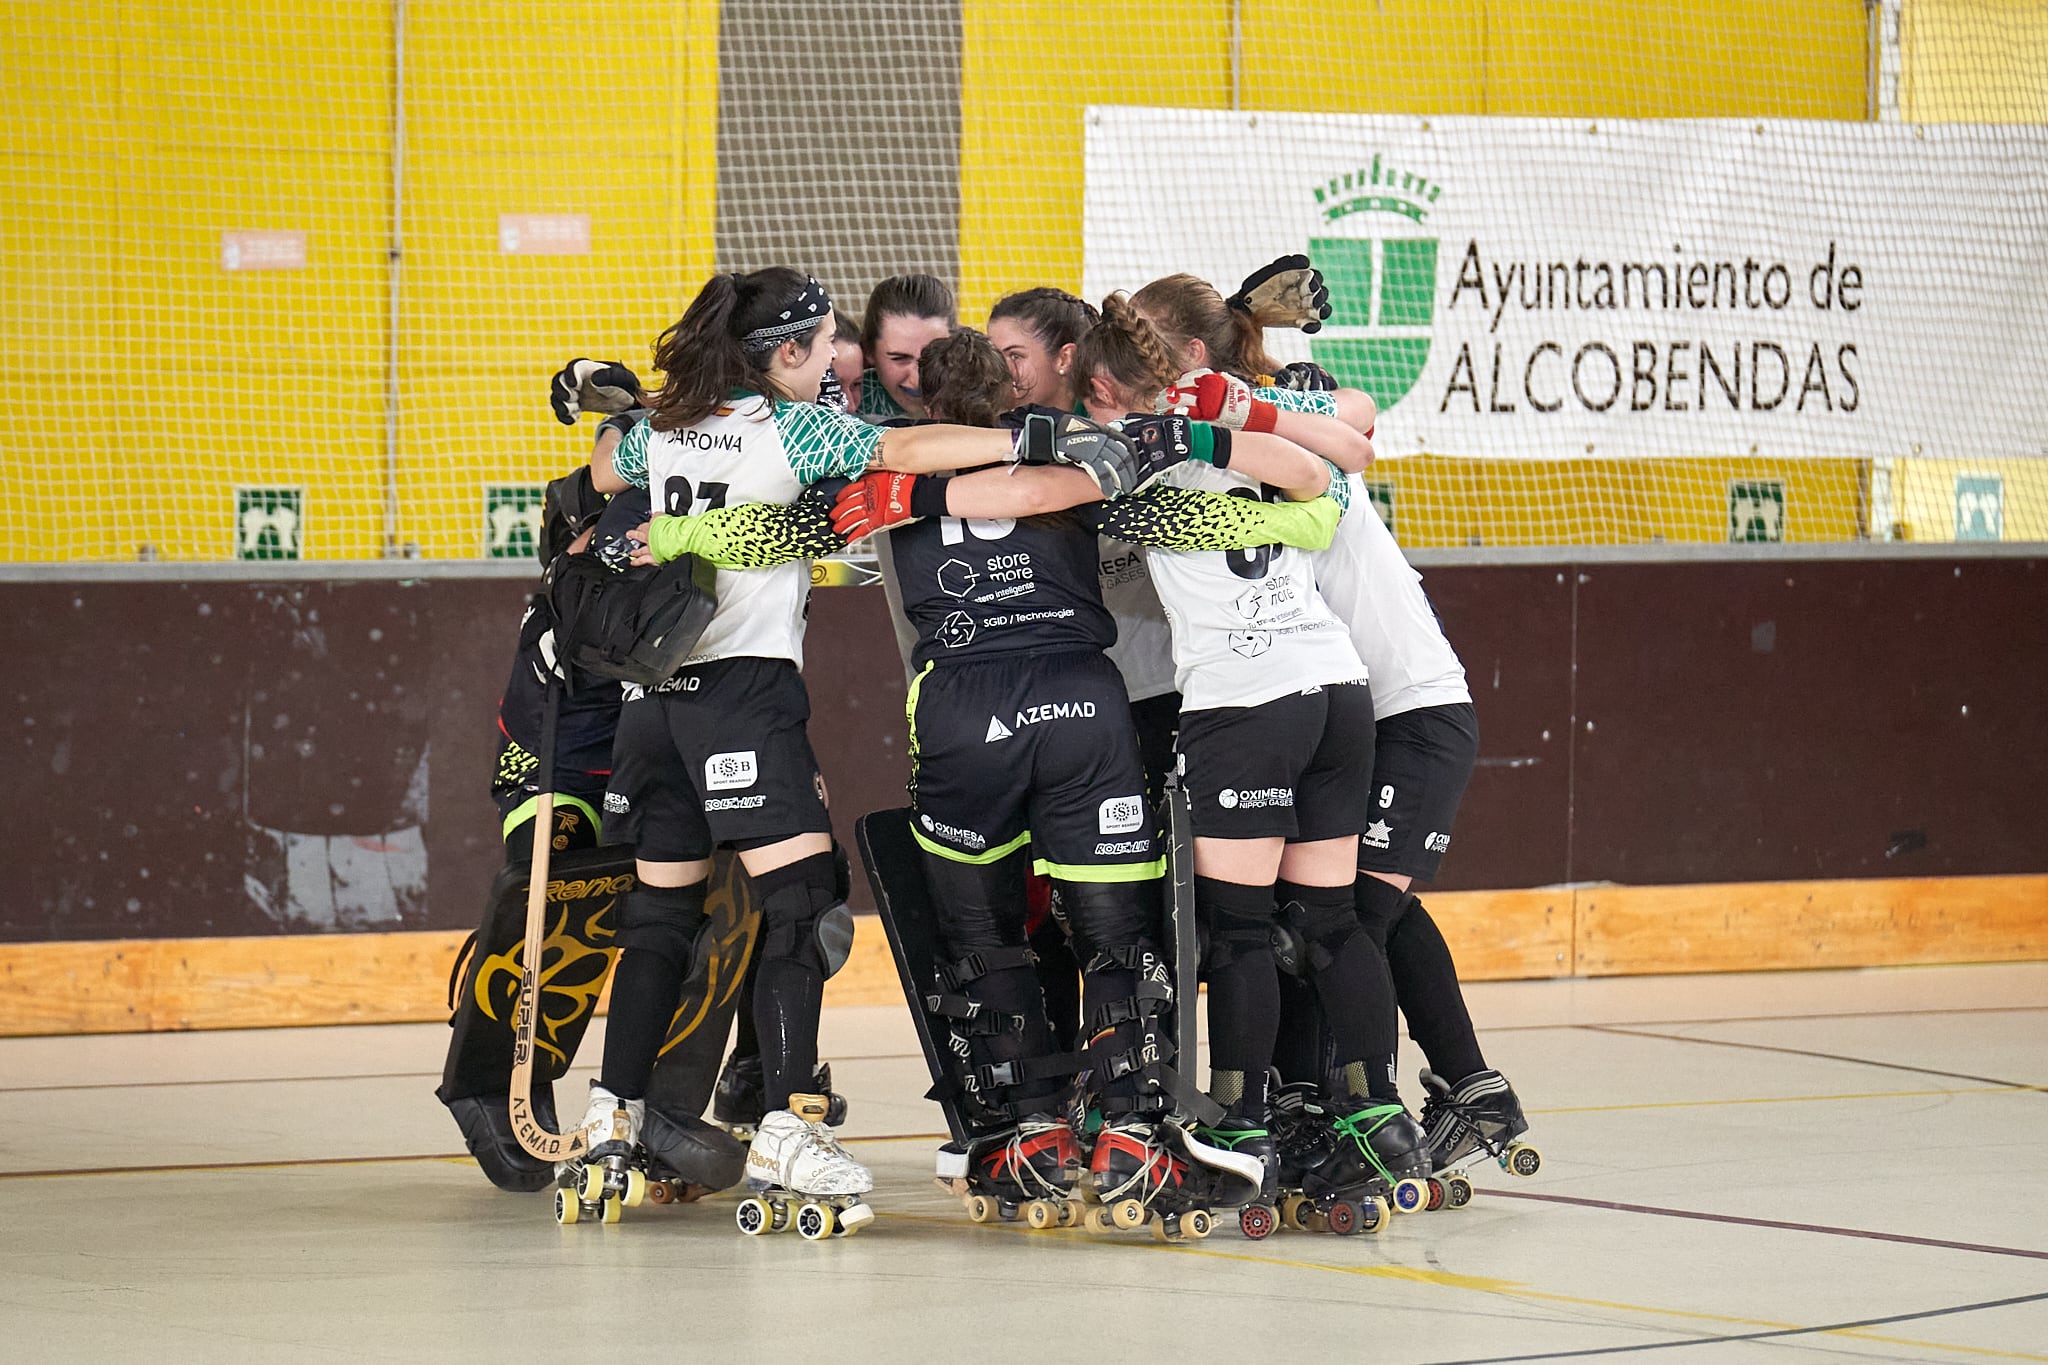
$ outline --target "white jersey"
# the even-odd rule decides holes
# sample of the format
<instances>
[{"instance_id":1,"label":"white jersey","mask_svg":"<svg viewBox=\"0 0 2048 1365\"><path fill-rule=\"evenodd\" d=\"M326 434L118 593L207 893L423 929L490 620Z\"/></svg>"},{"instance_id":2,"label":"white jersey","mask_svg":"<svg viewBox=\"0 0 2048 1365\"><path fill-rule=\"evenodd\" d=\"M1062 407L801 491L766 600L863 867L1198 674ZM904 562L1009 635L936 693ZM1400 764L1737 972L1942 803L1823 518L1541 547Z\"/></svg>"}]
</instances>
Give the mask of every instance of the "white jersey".
<instances>
[{"instance_id":1,"label":"white jersey","mask_svg":"<svg viewBox=\"0 0 2048 1365\"><path fill-rule=\"evenodd\" d=\"M1105 536L1098 538L1098 579L1103 603L1115 619L1118 641L1104 652L1122 675L1130 701L1137 702L1172 692L1176 684L1172 634L1143 549Z\"/></svg>"},{"instance_id":2,"label":"white jersey","mask_svg":"<svg viewBox=\"0 0 2048 1365\"><path fill-rule=\"evenodd\" d=\"M1375 715L1380 718L1427 707L1471 701L1463 665L1447 639L1421 584L1421 575L1407 562L1394 538L1370 506L1356 475L1351 475L1353 512L1342 519L1330 548L1312 555L1316 582L1331 610L1347 625L1358 653L1368 667Z\"/></svg>"},{"instance_id":3,"label":"white jersey","mask_svg":"<svg viewBox=\"0 0 2048 1365\"><path fill-rule=\"evenodd\" d=\"M1365 680L1368 672L1343 624L1319 595L1307 553L1277 544L1250 550L1189 552L1149 549L1149 566L1172 629L1176 679L1186 711L1253 706L1313 686ZM1257 497L1261 485L1239 474L1190 460L1169 472L1165 479L1176 486L1225 493L1240 490Z\"/></svg>"},{"instance_id":4,"label":"white jersey","mask_svg":"<svg viewBox=\"0 0 2048 1365\"><path fill-rule=\"evenodd\" d=\"M630 432L613 457L621 477L648 487L656 515L697 515L721 507L761 503L792 504L806 484L833 474L859 475L880 439L879 429L813 404L770 401L756 394L736 394L731 404L687 429L657 433L645 422ZM684 666L730 657L784 658L800 666L810 581L809 561L796 561L770 568L716 571L717 611Z\"/></svg>"}]
</instances>

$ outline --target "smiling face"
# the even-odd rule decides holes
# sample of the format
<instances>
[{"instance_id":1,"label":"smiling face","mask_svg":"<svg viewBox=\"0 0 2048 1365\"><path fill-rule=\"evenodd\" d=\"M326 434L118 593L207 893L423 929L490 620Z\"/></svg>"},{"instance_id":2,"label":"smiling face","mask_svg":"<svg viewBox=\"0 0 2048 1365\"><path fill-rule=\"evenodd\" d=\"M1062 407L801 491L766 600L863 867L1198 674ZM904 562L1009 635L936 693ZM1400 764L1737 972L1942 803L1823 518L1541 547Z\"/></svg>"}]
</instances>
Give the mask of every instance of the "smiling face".
<instances>
[{"instance_id":1,"label":"smiling face","mask_svg":"<svg viewBox=\"0 0 2048 1365\"><path fill-rule=\"evenodd\" d=\"M1074 399L1069 374L1074 348L1071 343L1054 351L1048 349L1033 326L1022 319L1006 317L992 320L988 326L988 337L1009 366L1017 405L1034 404L1063 409L1071 408Z\"/></svg>"},{"instance_id":2,"label":"smiling face","mask_svg":"<svg viewBox=\"0 0 2048 1365\"><path fill-rule=\"evenodd\" d=\"M878 328L874 353L868 359L883 387L892 400L913 416L923 416L923 406L916 393L919 357L927 344L950 334L952 325L942 318L892 314L883 317Z\"/></svg>"},{"instance_id":3,"label":"smiling face","mask_svg":"<svg viewBox=\"0 0 2048 1365\"><path fill-rule=\"evenodd\" d=\"M798 402L816 402L824 373L833 364L834 348L824 342L817 330L802 337L781 343L770 354L767 368L771 376Z\"/></svg>"}]
</instances>

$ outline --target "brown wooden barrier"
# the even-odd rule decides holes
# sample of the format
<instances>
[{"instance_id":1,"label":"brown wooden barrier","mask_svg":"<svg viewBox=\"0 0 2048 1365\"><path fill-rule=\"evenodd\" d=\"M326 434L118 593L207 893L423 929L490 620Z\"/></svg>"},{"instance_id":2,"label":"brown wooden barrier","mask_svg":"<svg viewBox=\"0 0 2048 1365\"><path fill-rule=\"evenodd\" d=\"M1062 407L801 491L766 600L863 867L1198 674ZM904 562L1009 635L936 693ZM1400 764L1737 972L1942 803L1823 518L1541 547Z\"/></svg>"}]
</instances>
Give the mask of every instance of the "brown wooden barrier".
<instances>
[{"instance_id":1,"label":"brown wooden barrier","mask_svg":"<svg viewBox=\"0 0 2048 1365\"><path fill-rule=\"evenodd\" d=\"M2048 559L1932 553L1431 566L1427 584L1471 677L1483 749L1433 905L1473 977L2015 959L2048 955L2048 722L2039 681L2048 670ZM468 576L321 580L86 576L0 583L0 652L20 662L9 685L17 722L0 745L15 787L13 837L0 843L0 1033L433 1017L453 944L474 924L500 852L487 788L496 708L528 579ZM904 800L903 678L878 590L815 592L807 647L813 734L844 842L855 814ZM870 926L833 999L895 997Z\"/></svg>"}]
</instances>

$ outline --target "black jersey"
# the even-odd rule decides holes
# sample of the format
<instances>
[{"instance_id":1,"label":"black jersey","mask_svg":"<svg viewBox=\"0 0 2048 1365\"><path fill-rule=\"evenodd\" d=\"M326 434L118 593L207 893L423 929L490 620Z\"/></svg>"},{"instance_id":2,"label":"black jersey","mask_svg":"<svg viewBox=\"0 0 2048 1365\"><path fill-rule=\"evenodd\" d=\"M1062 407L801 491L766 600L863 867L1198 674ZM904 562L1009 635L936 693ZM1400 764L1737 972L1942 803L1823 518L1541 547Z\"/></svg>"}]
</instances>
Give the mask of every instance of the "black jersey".
<instances>
[{"instance_id":1,"label":"black jersey","mask_svg":"<svg viewBox=\"0 0 2048 1365\"><path fill-rule=\"evenodd\" d=\"M1116 627L1099 594L1096 530L1083 509L1024 519L933 518L900 526L888 533L888 549L906 617L918 637L912 651L912 666L1030 651L1105 649L1116 641ZM999 419L1013 429L1020 427L1028 409L1020 409Z\"/></svg>"}]
</instances>

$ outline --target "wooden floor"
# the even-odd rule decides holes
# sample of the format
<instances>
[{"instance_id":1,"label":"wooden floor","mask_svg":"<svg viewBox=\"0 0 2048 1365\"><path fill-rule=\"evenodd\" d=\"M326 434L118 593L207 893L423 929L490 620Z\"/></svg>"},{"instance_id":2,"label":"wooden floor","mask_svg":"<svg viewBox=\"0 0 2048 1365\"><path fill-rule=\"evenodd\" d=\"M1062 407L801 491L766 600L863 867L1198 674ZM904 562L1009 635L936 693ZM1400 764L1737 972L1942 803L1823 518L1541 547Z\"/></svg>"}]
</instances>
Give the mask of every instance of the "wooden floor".
<instances>
[{"instance_id":1,"label":"wooden floor","mask_svg":"<svg viewBox=\"0 0 2048 1365\"><path fill-rule=\"evenodd\" d=\"M738 1234L730 1194L687 1207L639 1209L618 1227L556 1227L544 1197L498 1194L459 1152L455 1126L432 1098L447 1030L423 1025L4 1040L0 1051L0 1356L34 1362L497 1361L568 1352L618 1358L751 1360L793 1351L843 1361L1512 1361L1610 1356L1686 1360L2048 1360L2048 964L1480 984L1470 993L1488 1055L1525 1097L1545 1164L1529 1181L1482 1169L1471 1208L1398 1218L1377 1238L1282 1233L1256 1244L1229 1230L1197 1245L1162 1247L1145 1237L974 1225L928 1181L938 1119L901 1010L845 1007L828 1013L825 1046L852 1106L851 1149L877 1171L877 1222L854 1240L824 1245Z\"/></svg>"}]
</instances>

